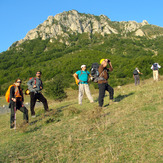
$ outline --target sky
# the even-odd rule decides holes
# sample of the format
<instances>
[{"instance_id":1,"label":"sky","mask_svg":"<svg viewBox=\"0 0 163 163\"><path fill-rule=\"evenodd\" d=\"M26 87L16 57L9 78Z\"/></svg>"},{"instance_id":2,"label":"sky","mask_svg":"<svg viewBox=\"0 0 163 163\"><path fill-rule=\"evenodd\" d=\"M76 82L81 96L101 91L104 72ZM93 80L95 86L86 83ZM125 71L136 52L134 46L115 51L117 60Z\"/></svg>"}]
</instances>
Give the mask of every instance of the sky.
<instances>
[{"instance_id":1,"label":"sky","mask_svg":"<svg viewBox=\"0 0 163 163\"><path fill-rule=\"evenodd\" d=\"M157 25L158 26L163 27L163 10L162 8L163 4L163 0L0 0L0 53L7 50L14 42L23 39L30 30L36 28L40 24L44 22L50 15L54 16L65 11L73 10L77 10L78 12L88 14L92 14L97 16L101 15L105 15L113 21L128 21L133 20L140 23L144 20L147 20L149 24Z\"/></svg>"}]
</instances>

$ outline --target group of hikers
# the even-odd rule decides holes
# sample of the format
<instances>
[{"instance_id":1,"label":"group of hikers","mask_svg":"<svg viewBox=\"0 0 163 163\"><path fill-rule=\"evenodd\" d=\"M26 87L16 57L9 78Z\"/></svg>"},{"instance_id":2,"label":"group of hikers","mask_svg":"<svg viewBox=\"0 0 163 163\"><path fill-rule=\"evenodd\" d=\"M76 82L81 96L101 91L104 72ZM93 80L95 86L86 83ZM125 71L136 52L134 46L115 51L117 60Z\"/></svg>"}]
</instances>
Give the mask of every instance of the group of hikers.
<instances>
[{"instance_id":1,"label":"group of hikers","mask_svg":"<svg viewBox=\"0 0 163 163\"><path fill-rule=\"evenodd\" d=\"M153 79L154 81L158 81L159 74L158 70L160 70L158 69L162 67L157 63L154 63L151 67L151 68L153 71ZM139 85L140 83L139 73L140 74L144 74L140 72L138 68L134 68L136 69L133 71L133 77L135 80L135 85Z\"/></svg>"},{"instance_id":2,"label":"group of hikers","mask_svg":"<svg viewBox=\"0 0 163 163\"><path fill-rule=\"evenodd\" d=\"M86 65L81 65L81 70L78 71L73 74L74 79L75 78L76 82L79 87L78 103L82 106L82 101L84 93L85 92L90 102L91 103L95 102L94 101L89 88L88 82L91 80L98 83L99 93L98 103L100 108L102 108L104 103L105 91L109 91L110 102L109 100L109 105L113 104L115 102L113 98L114 96L114 90L108 83L109 76L109 72L113 72L113 67L110 60L108 59L101 59L100 61L100 65L97 63L92 64L91 73L86 69ZM18 78L15 82L11 87L10 89L9 102L9 108L11 108L10 127L11 129L16 127L15 124L15 114L17 110L19 110L24 113L23 114L23 118L27 124L29 119L28 116L28 109L24 106L23 102L24 102L23 92L21 88L21 79ZM33 119L36 115L35 114L34 108L37 100L41 101L42 102L44 106L44 110L48 112L49 110L48 104L46 99L41 92L43 88L43 84L41 79L41 75L42 75L41 71L37 71L39 72L36 72L36 77L31 77L27 83L29 92L30 92L30 106L31 116ZM154 63L151 68L153 71L153 77L155 81L158 81L158 69L162 67L158 63ZM143 74L138 70L140 69L136 68L133 73L133 76L135 80L135 85L137 85L140 83L139 74Z\"/></svg>"},{"instance_id":3,"label":"group of hikers","mask_svg":"<svg viewBox=\"0 0 163 163\"><path fill-rule=\"evenodd\" d=\"M22 112L23 112L23 118L27 124L28 122L28 110L23 103L24 101L23 90L22 92L21 86L21 82L22 82L20 78L18 78L15 82L10 88L9 91L10 91L9 96L9 108L11 109L10 124L10 128L12 129L16 127L15 121L16 111L19 110ZM41 71L39 71L36 73L36 77L34 77L30 78L28 82L27 81L28 88L30 92L30 105L31 117L35 118L35 113L34 108L37 100L41 101L43 103L45 111L49 111L47 100L43 95L41 92L41 91L43 88L43 84L41 79L41 75L42 75Z\"/></svg>"}]
</instances>

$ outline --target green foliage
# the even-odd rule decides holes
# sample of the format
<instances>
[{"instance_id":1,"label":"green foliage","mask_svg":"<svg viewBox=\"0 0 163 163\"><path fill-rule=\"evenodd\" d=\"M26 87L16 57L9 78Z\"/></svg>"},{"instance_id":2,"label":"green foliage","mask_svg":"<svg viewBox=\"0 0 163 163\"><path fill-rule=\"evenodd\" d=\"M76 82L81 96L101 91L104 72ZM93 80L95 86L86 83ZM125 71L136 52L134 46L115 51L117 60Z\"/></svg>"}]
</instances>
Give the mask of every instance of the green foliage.
<instances>
[{"instance_id":1,"label":"green foliage","mask_svg":"<svg viewBox=\"0 0 163 163\"><path fill-rule=\"evenodd\" d=\"M56 76L55 79L54 79L46 84L46 92L45 92L47 96L48 96L53 99L56 100L62 101L63 99L67 97L66 92L65 94L64 89L65 85L63 81L63 76Z\"/></svg>"},{"instance_id":2,"label":"green foliage","mask_svg":"<svg viewBox=\"0 0 163 163\"><path fill-rule=\"evenodd\" d=\"M54 39L51 43L49 39L45 40L37 39L31 41L27 41L18 46L13 45L11 49L7 51L0 54L0 81L1 89L8 86L10 82L13 82L16 78L20 77L24 81L28 80L32 76L34 76L36 71L41 70L43 73L42 78L44 82L57 78L55 77L63 73L63 80L66 81L66 87L69 87L70 84L74 82L72 74L79 70L82 64L87 64L87 70L90 72L91 64L95 62L99 63L101 58L108 58L111 60L114 70L114 71L110 73L110 77L109 81L112 86L123 85L132 82L132 72L137 66L143 74L143 79L148 78L152 76L152 71L150 68L154 62L163 63L163 44L162 46L163 37L158 37L155 39L148 39L145 37L125 37L118 35L113 34L109 35L102 36L97 33L90 35L86 33L80 34L70 34L67 40L71 45L67 45L58 41ZM163 75L163 69L160 69L159 73ZM62 40L66 39L61 37ZM3 84L8 83L6 86ZM6 91L0 91L4 93Z\"/></svg>"}]
</instances>

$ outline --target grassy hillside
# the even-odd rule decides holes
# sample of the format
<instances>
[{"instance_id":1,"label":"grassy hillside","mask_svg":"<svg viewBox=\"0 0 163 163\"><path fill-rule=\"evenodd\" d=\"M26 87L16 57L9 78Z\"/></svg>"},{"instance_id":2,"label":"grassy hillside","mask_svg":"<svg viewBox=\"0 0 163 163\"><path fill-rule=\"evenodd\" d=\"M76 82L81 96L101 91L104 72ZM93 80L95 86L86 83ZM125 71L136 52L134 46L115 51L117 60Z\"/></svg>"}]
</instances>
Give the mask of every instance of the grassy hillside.
<instances>
[{"instance_id":1,"label":"grassy hillside","mask_svg":"<svg viewBox=\"0 0 163 163\"><path fill-rule=\"evenodd\" d=\"M151 78L147 80L141 81L141 85L136 87L132 84L127 85L119 88L115 88L115 99L117 103L110 106L108 104L108 93L106 94L104 107L101 112L97 106L98 90L96 90L91 87L91 91L96 102L91 105L85 97L82 106L77 105L77 97L78 91L70 89L67 90L68 98L62 102L57 102L49 101L51 111L47 114L44 113L42 107L36 109L36 113L37 117L33 120L30 116L30 124L25 126L23 125L21 113L17 112L17 130L15 131L9 129L9 114L4 115L0 115L0 162L84 162L136 162L157 162L159 163L163 161L162 154L163 150L162 137L162 127L163 119L162 115L163 107L163 94L162 90L163 86L163 79L155 84Z\"/></svg>"}]
</instances>

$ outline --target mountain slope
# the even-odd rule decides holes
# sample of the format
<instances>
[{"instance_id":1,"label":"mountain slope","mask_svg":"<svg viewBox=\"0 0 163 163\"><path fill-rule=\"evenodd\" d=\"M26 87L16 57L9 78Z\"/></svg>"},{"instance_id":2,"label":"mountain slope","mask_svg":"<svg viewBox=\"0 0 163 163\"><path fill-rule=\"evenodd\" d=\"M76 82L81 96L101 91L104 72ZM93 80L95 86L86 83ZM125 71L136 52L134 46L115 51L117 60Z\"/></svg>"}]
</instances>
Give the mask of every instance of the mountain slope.
<instances>
[{"instance_id":1,"label":"mountain slope","mask_svg":"<svg viewBox=\"0 0 163 163\"><path fill-rule=\"evenodd\" d=\"M161 81L154 83L152 79L141 81L140 87L135 87L134 84L127 85L120 88L115 88L115 100L119 103L104 108L101 113L97 108L97 102L90 104L87 99L84 99L82 107L77 104L77 91L68 90L68 100L59 103L50 101L50 106L51 110L49 114L44 114L42 108L36 108L36 119L30 119L30 126L24 126L22 120L22 113L17 112L17 131L9 130L9 115L0 115L0 140L1 162L51 162L162 162L161 153L162 155L162 126L163 120L162 115L163 107L163 95L162 93L163 81ZM95 101L98 96L98 92L91 88ZM108 94L106 94L104 106L108 104Z\"/></svg>"}]
</instances>

